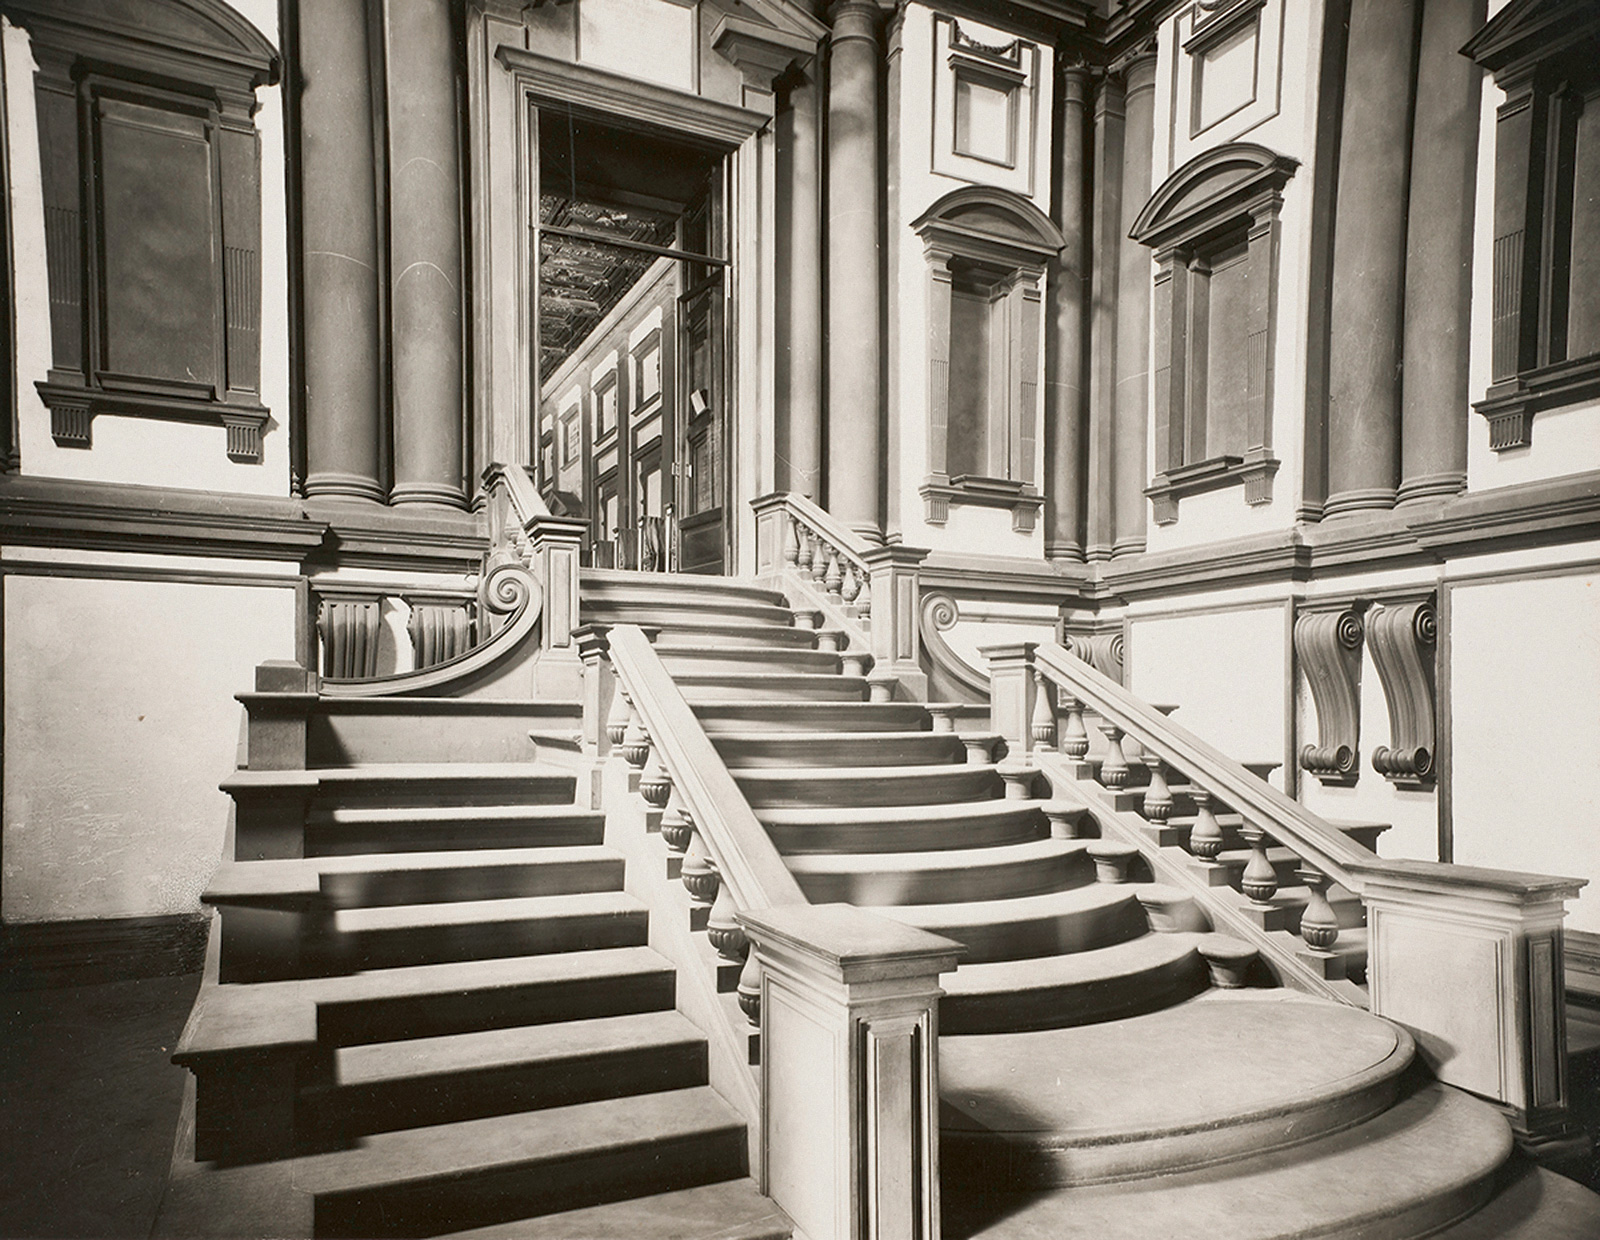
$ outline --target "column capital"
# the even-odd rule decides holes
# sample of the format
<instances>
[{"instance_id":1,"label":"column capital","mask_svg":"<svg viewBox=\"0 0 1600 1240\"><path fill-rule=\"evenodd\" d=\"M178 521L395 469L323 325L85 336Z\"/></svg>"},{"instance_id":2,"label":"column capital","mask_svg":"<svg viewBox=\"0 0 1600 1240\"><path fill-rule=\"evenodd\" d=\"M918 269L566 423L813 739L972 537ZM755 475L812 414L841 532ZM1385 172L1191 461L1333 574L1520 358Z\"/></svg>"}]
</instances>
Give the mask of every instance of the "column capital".
<instances>
[{"instance_id":1,"label":"column capital","mask_svg":"<svg viewBox=\"0 0 1600 1240\"><path fill-rule=\"evenodd\" d=\"M864 40L878 46L878 22L887 8L873 0L838 0L826 10L827 23L832 29L831 43L836 44L850 40Z\"/></svg>"}]
</instances>

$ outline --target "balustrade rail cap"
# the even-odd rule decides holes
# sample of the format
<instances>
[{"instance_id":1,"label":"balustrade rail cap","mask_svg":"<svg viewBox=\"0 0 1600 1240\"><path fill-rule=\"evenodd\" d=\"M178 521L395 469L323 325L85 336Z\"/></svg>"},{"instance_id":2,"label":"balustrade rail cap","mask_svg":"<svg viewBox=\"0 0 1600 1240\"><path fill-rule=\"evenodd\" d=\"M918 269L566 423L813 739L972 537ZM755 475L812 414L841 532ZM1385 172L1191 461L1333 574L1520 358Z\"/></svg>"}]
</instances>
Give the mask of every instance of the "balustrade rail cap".
<instances>
[{"instance_id":1,"label":"balustrade rail cap","mask_svg":"<svg viewBox=\"0 0 1600 1240\"><path fill-rule=\"evenodd\" d=\"M816 963L838 982L853 983L944 973L953 970L965 949L962 944L847 904L820 905L785 905L739 914L739 921L755 944L778 946Z\"/></svg>"},{"instance_id":2,"label":"balustrade rail cap","mask_svg":"<svg viewBox=\"0 0 1600 1240\"><path fill-rule=\"evenodd\" d=\"M1363 895L1380 894L1374 887L1392 886L1396 891L1442 894L1473 894L1503 903L1541 902L1575 897L1588 883L1587 879L1418 860L1379 860L1346 862L1347 868L1364 879Z\"/></svg>"}]
</instances>

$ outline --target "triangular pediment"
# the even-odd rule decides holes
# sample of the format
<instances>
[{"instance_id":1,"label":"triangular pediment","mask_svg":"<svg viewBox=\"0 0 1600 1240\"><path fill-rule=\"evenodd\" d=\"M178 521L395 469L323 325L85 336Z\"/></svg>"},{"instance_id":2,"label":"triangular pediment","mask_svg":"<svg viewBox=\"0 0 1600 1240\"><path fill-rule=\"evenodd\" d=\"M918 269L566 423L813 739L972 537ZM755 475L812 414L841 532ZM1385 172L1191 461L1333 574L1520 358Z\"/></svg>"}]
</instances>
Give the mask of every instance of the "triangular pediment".
<instances>
[{"instance_id":1,"label":"triangular pediment","mask_svg":"<svg viewBox=\"0 0 1600 1240\"><path fill-rule=\"evenodd\" d=\"M1496 74L1520 64L1546 58L1600 33L1600 6L1592 0L1514 0L1484 25L1461 49L1462 53Z\"/></svg>"}]
</instances>

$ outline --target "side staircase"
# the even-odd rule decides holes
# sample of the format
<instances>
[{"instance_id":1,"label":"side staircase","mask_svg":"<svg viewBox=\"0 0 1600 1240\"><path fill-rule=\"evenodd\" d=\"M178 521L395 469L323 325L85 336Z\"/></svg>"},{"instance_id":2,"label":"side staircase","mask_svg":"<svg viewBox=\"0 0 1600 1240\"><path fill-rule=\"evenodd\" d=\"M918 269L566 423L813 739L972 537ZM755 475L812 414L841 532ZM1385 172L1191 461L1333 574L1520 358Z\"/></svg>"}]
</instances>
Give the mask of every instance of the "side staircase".
<instances>
[{"instance_id":1,"label":"side staircase","mask_svg":"<svg viewBox=\"0 0 1600 1240\"><path fill-rule=\"evenodd\" d=\"M1360 901L1330 891L1344 946L1311 993L1276 986L1261 954L1295 930L1313 895L1269 849L1280 910L1254 926L1240 912L1255 845L1192 790L1100 742L1062 775L1009 759L998 735L955 729L956 707L908 700L817 610L771 589L733 580L585 570L580 618L595 626L638 625L809 901L852 903L961 942L967 950L939 1008L944 1228L946 1237L1542 1237L1600 1236L1600 1197L1514 1156L1509 1126L1490 1106L1428 1078L1405 1031L1362 1010ZM241 770L227 786L239 808L233 849L206 898L219 909L203 990L175 1058L193 1071L195 1090L160 1234L783 1238L792 1227L748 1177L746 1122L708 1084L706 1033L675 1011L675 968L648 945L651 918L683 914L624 894L624 858L602 842L607 807L590 808L581 768L535 762L529 738L578 731L578 705L407 698L368 711L320 700L305 771ZM1188 846L1200 822L1222 834L1197 870Z\"/></svg>"}]
</instances>

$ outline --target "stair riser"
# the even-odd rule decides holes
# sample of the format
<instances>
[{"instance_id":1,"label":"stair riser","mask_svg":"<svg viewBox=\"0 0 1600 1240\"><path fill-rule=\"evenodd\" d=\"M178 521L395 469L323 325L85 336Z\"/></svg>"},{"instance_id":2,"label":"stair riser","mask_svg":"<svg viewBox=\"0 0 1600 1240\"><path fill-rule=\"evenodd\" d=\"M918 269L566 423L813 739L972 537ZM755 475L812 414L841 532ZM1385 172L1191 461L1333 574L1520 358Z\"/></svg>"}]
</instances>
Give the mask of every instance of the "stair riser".
<instances>
[{"instance_id":1,"label":"stair riser","mask_svg":"<svg viewBox=\"0 0 1600 1240\"><path fill-rule=\"evenodd\" d=\"M1196 952L1171 963L1108 980L1033 990L969 995L950 994L941 1000L939 1017L941 1034L978 1034L1073 1026L1138 1014L1169 1006L1208 988L1206 967Z\"/></svg>"},{"instance_id":2,"label":"stair riser","mask_svg":"<svg viewBox=\"0 0 1600 1240\"><path fill-rule=\"evenodd\" d=\"M672 622L660 627L654 643L658 651L664 655L670 650L687 646L710 646L734 649L756 647L813 650L817 648L817 638L814 630L766 624L695 625L688 616L673 618Z\"/></svg>"},{"instance_id":3,"label":"stair riser","mask_svg":"<svg viewBox=\"0 0 1600 1240\"><path fill-rule=\"evenodd\" d=\"M677 617L728 626L756 624L780 628L793 628L793 615L787 608L755 602L700 601L679 599L653 601L609 599L585 597L580 614L585 622L608 625L631 624L646 627L669 627Z\"/></svg>"},{"instance_id":4,"label":"stair riser","mask_svg":"<svg viewBox=\"0 0 1600 1240\"><path fill-rule=\"evenodd\" d=\"M625 914L604 914L440 926L429 925L336 934L325 947L329 973L423 964L644 945L648 937L648 915L643 909Z\"/></svg>"},{"instance_id":5,"label":"stair riser","mask_svg":"<svg viewBox=\"0 0 1600 1240\"><path fill-rule=\"evenodd\" d=\"M410 716L399 714L332 716L314 716L307 721L307 765L314 768L383 763L450 762L527 762L534 759L528 734L531 729L550 731L581 728L581 718L565 722L551 719L548 714L448 714L431 712Z\"/></svg>"},{"instance_id":6,"label":"stair riser","mask_svg":"<svg viewBox=\"0 0 1600 1240\"><path fill-rule=\"evenodd\" d=\"M785 596L779 591L747 583L738 579L695 574L643 574L628 570L588 568L582 571L581 589L584 600L627 601L666 601L681 602L689 606L708 606L721 603L757 603L786 606Z\"/></svg>"},{"instance_id":7,"label":"stair riser","mask_svg":"<svg viewBox=\"0 0 1600 1240\"><path fill-rule=\"evenodd\" d=\"M708 1053L705 1041L687 1040L586 1056L577 1053L559 1060L507 1065L500 1064L450 1073L352 1086L337 1086L308 1094L303 1101L306 1121L314 1131L348 1137L704 1085L708 1080Z\"/></svg>"},{"instance_id":8,"label":"stair riser","mask_svg":"<svg viewBox=\"0 0 1600 1240\"><path fill-rule=\"evenodd\" d=\"M1149 929L1142 909L1130 894L1127 901L1056 916L970 926L928 926L934 932L962 943L967 949L962 958L967 963L1028 958L1086 951L1127 941L1140 936Z\"/></svg>"},{"instance_id":9,"label":"stair riser","mask_svg":"<svg viewBox=\"0 0 1600 1240\"><path fill-rule=\"evenodd\" d=\"M535 847L559 847L602 843L604 818L576 817L570 821L537 819L481 822L353 824L309 823L305 829L305 856L340 856L385 853Z\"/></svg>"},{"instance_id":10,"label":"stair riser","mask_svg":"<svg viewBox=\"0 0 1600 1240\"><path fill-rule=\"evenodd\" d=\"M790 703L754 701L728 706L697 706L695 713L705 731L714 739L729 733L740 735L763 732L814 732L825 735L843 732L921 731L929 729L931 720L922 706L909 703L866 703L858 702L796 706Z\"/></svg>"},{"instance_id":11,"label":"stair riser","mask_svg":"<svg viewBox=\"0 0 1600 1240\"><path fill-rule=\"evenodd\" d=\"M842 902L870 906L901 904L907 905L1016 898L1062 890L1093 881L1093 867L1082 854L1073 854L1060 857L954 871L881 871L846 874L801 874L796 876L810 903Z\"/></svg>"},{"instance_id":12,"label":"stair riser","mask_svg":"<svg viewBox=\"0 0 1600 1240\"><path fill-rule=\"evenodd\" d=\"M697 673L690 675L681 674L675 677L685 699L690 703L725 700L778 703L795 702L824 702L853 703L866 701L867 687L864 678L841 675L828 675L802 681L784 677L781 673L771 672L751 680L735 680Z\"/></svg>"},{"instance_id":13,"label":"stair riser","mask_svg":"<svg viewBox=\"0 0 1600 1240\"><path fill-rule=\"evenodd\" d=\"M863 824L811 823L801 825L767 824L768 833L778 850L784 855L830 853L853 854L928 851L996 846L1021 843L1046 837L1049 829L1038 810L1024 810L1014 815L967 821L924 821L910 811L904 819Z\"/></svg>"},{"instance_id":14,"label":"stair riser","mask_svg":"<svg viewBox=\"0 0 1600 1240\"><path fill-rule=\"evenodd\" d=\"M814 778L786 777L781 771L772 775L750 776L736 772L736 779L750 804L756 808L800 808L829 805L845 807L886 807L982 801L998 798L1003 792L1002 781L991 767L950 766L947 771L865 776L823 774Z\"/></svg>"},{"instance_id":15,"label":"stair riser","mask_svg":"<svg viewBox=\"0 0 1600 1240\"><path fill-rule=\"evenodd\" d=\"M326 786L312 804L313 810L328 808L431 808L449 806L550 806L571 804L576 790L576 780L567 774L532 777L492 777L453 779L409 780L378 777L343 781L336 785Z\"/></svg>"},{"instance_id":16,"label":"stair riser","mask_svg":"<svg viewBox=\"0 0 1600 1240\"><path fill-rule=\"evenodd\" d=\"M828 651L780 649L768 650L757 647L747 647L687 652L657 650L666 671L675 677L682 675L740 673L819 674L826 675L837 674L841 667L840 656Z\"/></svg>"},{"instance_id":17,"label":"stair riser","mask_svg":"<svg viewBox=\"0 0 1600 1240\"><path fill-rule=\"evenodd\" d=\"M318 1197L315 1207L315 1234L319 1237L428 1236L658 1192L732 1179L746 1173L746 1138L741 1126L731 1126L648 1144L622 1147L584 1156L508 1164L443 1181L417 1181L353 1193Z\"/></svg>"},{"instance_id":18,"label":"stair riser","mask_svg":"<svg viewBox=\"0 0 1600 1240\"><path fill-rule=\"evenodd\" d=\"M619 857L582 861L479 866L454 869L398 870L322 875L320 890L334 909L542 896L623 890L624 860Z\"/></svg>"},{"instance_id":19,"label":"stair riser","mask_svg":"<svg viewBox=\"0 0 1600 1240\"><path fill-rule=\"evenodd\" d=\"M940 763L959 764L966 762L966 749L954 734L918 732L901 736L860 738L849 734L771 740L760 737L715 736L716 749L729 767L790 768L794 767L932 765Z\"/></svg>"},{"instance_id":20,"label":"stair riser","mask_svg":"<svg viewBox=\"0 0 1600 1240\"><path fill-rule=\"evenodd\" d=\"M333 1046L353 1045L446 1035L670 1009L675 1001L675 976L670 969L662 969L597 978L581 978L435 995L387 997L342 1004L323 1004L317 1011L318 1040Z\"/></svg>"}]
</instances>

